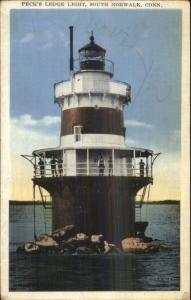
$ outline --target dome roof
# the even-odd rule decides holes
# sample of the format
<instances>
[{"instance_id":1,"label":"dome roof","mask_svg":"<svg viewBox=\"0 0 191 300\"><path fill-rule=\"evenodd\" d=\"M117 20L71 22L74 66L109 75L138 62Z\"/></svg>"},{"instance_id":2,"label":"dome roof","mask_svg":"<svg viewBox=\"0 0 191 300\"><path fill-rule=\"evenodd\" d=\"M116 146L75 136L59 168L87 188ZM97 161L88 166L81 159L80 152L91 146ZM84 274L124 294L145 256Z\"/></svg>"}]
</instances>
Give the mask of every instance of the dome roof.
<instances>
[{"instance_id":1,"label":"dome roof","mask_svg":"<svg viewBox=\"0 0 191 300\"><path fill-rule=\"evenodd\" d=\"M106 51L105 49L98 45L94 42L94 39L93 32L90 37L90 43L87 44L83 47L79 49L79 53L84 56L87 57L95 57L104 55Z\"/></svg>"}]
</instances>

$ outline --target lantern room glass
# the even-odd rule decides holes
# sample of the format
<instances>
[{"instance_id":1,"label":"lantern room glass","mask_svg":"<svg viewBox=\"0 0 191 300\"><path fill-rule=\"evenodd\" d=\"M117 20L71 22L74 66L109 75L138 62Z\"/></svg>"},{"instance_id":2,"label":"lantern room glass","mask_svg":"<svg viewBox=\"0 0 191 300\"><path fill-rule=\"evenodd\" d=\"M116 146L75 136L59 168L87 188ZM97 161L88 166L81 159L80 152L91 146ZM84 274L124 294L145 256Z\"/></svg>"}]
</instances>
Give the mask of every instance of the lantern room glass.
<instances>
[{"instance_id":1,"label":"lantern room glass","mask_svg":"<svg viewBox=\"0 0 191 300\"><path fill-rule=\"evenodd\" d=\"M94 42L94 39L93 32L90 37L90 42L79 50L79 56L80 66L80 70L104 70L105 66L105 54L106 50L98 45Z\"/></svg>"}]
</instances>

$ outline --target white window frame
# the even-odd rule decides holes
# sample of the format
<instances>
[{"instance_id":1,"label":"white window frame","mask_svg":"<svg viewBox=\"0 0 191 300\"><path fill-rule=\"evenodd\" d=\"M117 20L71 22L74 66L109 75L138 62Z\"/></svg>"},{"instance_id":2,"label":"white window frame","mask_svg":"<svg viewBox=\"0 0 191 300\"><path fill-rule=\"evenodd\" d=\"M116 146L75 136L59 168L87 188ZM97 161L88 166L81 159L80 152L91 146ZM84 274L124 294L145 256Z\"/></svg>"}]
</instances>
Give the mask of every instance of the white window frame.
<instances>
[{"instance_id":1,"label":"white window frame","mask_svg":"<svg viewBox=\"0 0 191 300\"><path fill-rule=\"evenodd\" d=\"M74 141L77 142L81 142L82 128L82 126L80 125L76 125L73 127L74 133Z\"/></svg>"}]
</instances>

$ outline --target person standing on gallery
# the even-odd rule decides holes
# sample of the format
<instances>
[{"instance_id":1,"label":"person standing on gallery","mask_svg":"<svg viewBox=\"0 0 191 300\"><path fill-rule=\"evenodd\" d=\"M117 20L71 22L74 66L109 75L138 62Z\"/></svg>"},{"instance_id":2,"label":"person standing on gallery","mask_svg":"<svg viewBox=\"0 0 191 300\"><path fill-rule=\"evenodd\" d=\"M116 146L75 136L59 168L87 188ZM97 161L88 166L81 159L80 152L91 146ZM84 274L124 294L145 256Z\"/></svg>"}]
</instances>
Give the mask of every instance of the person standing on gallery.
<instances>
[{"instance_id":1,"label":"person standing on gallery","mask_svg":"<svg viewBox=\"0 0 191 300\"><path fill-rule=\"evenodd\" d=\"M108 161L109 172L109 176L112 176L113 174L113 164L111 155L110 154Z\"/></svg>"},{"instance_id":2,"label":"person standing on gallery","mask_svg":"<svg viewBox=\"0 0 191 300\"><path fill-rule=\"evenodd\" d=\"M40 169L40 173L41 177L44 177L44 162L41 157L40 159L39 157L39 161L38 164Z\"/></svg>"},{"instance_id":3,"label":"person standing on gallery","mask_svg":"<svg viewBox=\"0 0 191 300\"><path fill-rule=\"evenodd\" d=\"M53 178L55 176L57 176L56 165L57 161L54 156L53 156L50 162L51 166L51 170Z\"/></svg>"},{"instance_id":4,"label":"person standing on gallery","mask_svg":"<svg viewBox=\"0 0 191 300\"><path fill-rule=\"evenodd\" d=\"M99 161L99 165L98 163L99 167L99 176L104 176L105 163L103 158L101 154Z\"/></svg>"},{"instance_id":5,"label":"person standing on gallery","mask_svg":"<svg viewBox=\"0 0 191 300\"><path fill-rule=\"evenodd\" d=\"M144 168L145 164L142 159L141 159L139 163L140 171L140 177L144 177Z\"/></svg>"},{"instance_id":6,"label":"person standing on gallery","mask_svg":"<svg viewBox=\"0 0 191 300\"><path fill-rule=\"evenodd\" d=\"M63 161L61 157L58 159L58 170L59 176L63 176Z\"/></svg>"}]
</instances>

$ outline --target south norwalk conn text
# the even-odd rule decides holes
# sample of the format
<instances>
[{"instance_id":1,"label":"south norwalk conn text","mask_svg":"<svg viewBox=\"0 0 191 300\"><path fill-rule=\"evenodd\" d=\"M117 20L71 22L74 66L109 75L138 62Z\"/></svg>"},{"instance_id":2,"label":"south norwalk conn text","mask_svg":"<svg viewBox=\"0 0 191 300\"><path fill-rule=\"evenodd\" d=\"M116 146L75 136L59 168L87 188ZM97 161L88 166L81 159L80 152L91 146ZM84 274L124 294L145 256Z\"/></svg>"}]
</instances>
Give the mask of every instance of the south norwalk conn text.
<instances>
[{"instance_id":1,"label":"south norwalk conn text","mask_svg":"<svg viewBox=\"0 0 191 300\"><path fill-rule=\"evenodd\" d=\"M122 2L114 1L101 2L89 1L22 1L21 4L24 7L68 7L87 8L102 7L102 8L106 7L121 8L119 7L134 8L143 8L145 7L150 8L154 7L152 8L162 7L161 3L153 1L147 2L137 1L139 2L120 1Z\"/></svg>"}]
</instances>

